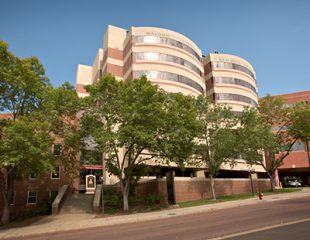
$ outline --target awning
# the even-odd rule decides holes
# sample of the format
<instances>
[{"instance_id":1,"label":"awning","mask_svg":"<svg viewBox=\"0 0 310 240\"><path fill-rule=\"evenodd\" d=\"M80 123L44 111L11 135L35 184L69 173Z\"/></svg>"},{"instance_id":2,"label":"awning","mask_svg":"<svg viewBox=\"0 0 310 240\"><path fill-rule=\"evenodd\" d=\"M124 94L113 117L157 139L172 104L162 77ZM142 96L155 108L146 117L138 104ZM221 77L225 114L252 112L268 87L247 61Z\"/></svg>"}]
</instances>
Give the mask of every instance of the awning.
<instances>
[{"instance_id":1,"label":"awning","mask_svg":"<svg viewBox=\"0 0 310 240\"><path fill-rule=\"evenodd\" d=\"M81 168L85 169L98 170L103 170L103 165L81 165Z\"/></svg>"}]
</instances>

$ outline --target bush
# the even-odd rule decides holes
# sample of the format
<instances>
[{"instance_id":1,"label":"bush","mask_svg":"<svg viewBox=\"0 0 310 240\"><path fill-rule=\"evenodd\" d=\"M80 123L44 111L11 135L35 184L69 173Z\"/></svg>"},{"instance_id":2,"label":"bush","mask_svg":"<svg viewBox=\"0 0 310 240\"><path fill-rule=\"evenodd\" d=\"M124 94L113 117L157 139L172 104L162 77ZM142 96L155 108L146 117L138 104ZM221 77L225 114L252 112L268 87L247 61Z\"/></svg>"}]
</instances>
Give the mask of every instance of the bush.
<instances>
[{"instance_id":1,"label":"bush","mask_svg":"<svg viewBox=\"0 0 310 240\"><path fill-rule=\"evenodd\" d=\"M130 195L129 198L129 205L132 206L137 206L143 204L144 200L145 199L142 199L139 197L135 195Z\"/></svg>"},{"instance_id":2,"label":"bush","mask_svg":"<svg viewBox=\"0 0 310 240\"><path fill-rule=\"evenodd\" d=\"M160 200L160 196L155 194L148 194L144 196L144 202L149 205L159 204Z\"/></svg>"},{"instance_id":3,"label":"bush","mask_svg":"<svg viewBox=\"0 0 310 240\"><path fill-rule=\"evenodd\" d=\"M104 188L103 191L103 200L104 206L106 206L118 208L122 206L122 196L118 189L114 188L110 187L112 188Z\"/></svg>"}]
</instances>

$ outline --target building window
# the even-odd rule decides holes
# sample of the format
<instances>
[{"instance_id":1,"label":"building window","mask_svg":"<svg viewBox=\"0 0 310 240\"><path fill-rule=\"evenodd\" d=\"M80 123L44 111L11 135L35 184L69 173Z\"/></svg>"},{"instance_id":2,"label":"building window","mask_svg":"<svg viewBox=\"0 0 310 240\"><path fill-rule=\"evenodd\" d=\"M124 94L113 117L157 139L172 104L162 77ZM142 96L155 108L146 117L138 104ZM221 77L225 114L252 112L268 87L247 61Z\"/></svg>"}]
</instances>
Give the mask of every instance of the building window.
<instances>
[{"instance_id":1,"label":"building window","mask_svg":"<svg viewBox=\"0 0 310 240\"><path fill-rule=\"evenodd\" d=\"M259 106L258 105L258 103L254 100L248 97L241 95L237 94L223 93L217 93L216 96L216 100L220 100L225 101L225 100L230 101L234 101L243 102L251 105L255 107Z\"/></svg>"},{"instance_id":2,"label":"building window","mask_svg":"<svg viewBox=\"0 0 310 240\"><path fill-rule=\"evenodd\" d=\"M242 86L251 90L257 95L258 94L256 89L255 86L243 80L237 78L223 77L214 77L215 83L218 84L229 84Z\"/></svg>"},{"instance_id":3,"label":"building window","mask_svg":"<svg viewBox=\"0 0 310 240\"><path fill-rule=\"evenodd\" d=\"M60 167L58 166L52 171L51 172L51 179L59 179L60 177Z\"/></svg>"},{"instance_id":4,"label":"building window","mask_svg":"<svg viewBox=\"0 0 310 240\"><path fill-rule=\"evenodd\" d=\"M14 205L15 201L15 193L13 190L12 195L12 196L10 200L10 205Z\"/></svg>"},{"instance_id":5,"label":"building window","mask_svg":"<svg viewBox=\"0 0 310 240\"><path fill-rule=\"evenodd\" d=\"M231 69L238 70L245 73L249 75L254 79L255 79L255 77L254 73L253 73L247 68L241 65L235 63L225 62L213 62L213 69L223 68L227 69Z\"/></svg>"},{"instance_id":6,"label":"building window","mask_svg":"<svg viewBox=\"0 0 310 240\"><path fill-rule=\"evenodd\" d=\"M53 154L59 156L61 153L61 145L59 144L53 144Z\"/></svg>"},{"instance_id":7,"label":"building window","mask_svg":"<svg viewBox=\"0 0 310 240\"><path fill-rule=\"evenodd\" d=\"M37 174L35 173L31 173L29 176L30 181L31 180L33 180L37 179Z\"/></svg>"},{"instance_id":8,"label":"building window","mask_svg":"<svg viewBox=\"0 0 310 240\"><path fill-rule=\"evenodd\" d=\"M36 204L37 202L37 192L35 191L28 191L28 195L27 204Z\"/></svg>"},{"instance_id":9,"label":"building window","mask_svg":"<svg viewBox=\"0 0 310 240\"><path fill-rule=\"evenodd\" d=\"M176 40L164 37L160 37L151 35L138 35L140 36L135 36L134 41L136 43L142 43L159 44L163 44L168 45L182 49L187 52L194 56L198 61L201 61L201 57L200 54L196 53L197 52L186 44Z\"/></svg>"},{"instance_id":10,"label":"building window","mask_svg":"<svg viewBox=\"0 0 310 240\"><path fill-rule=\"evenodd\" d=\"M202 77L203 75L199 68L190 62L184 59L173 55L155 52L139 52L133 54L133 58L135 61L138 60L158 61L163 61L172 62L183 66L194 71L195 72L200 76Z\"/></svg>"},{"instance_id":11,"label":"building window","mask_svg":"<svg viewBox=\"0 0 310 240\"><path fill-rule=\"evenodd\" d=\"M133 73L133 77L136 78L140 78L141 76L145 76L149 79L160 79L165 80L178 82L184 84L193 88L197 90L201 93L204 94L203 87L201 87L201 85L194 81L184 76L173 73L161 71L147 71L141 70L139 71L134 71Z\"/></svg>"},{"instance_id":12,"label":"building window","mask_svg":"<svg viewBox=\"0 0 310 240\"><path fill-rule=\"evenodd\" d=\"M290 151L305 151L306 148L304 143L302 142L295 142L291 148ZM285 144L284 143L281 147L283 152L284 151L288 151L290 146L292 145L289 143Z\"/></svg>"}]
</instances>

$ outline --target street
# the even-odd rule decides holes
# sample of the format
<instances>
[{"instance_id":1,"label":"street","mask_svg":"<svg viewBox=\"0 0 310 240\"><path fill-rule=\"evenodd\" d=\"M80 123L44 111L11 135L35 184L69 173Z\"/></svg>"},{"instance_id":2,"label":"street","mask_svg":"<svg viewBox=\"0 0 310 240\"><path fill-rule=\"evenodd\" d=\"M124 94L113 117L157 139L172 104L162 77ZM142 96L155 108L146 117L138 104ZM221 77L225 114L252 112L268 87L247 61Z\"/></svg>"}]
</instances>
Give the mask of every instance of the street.
<instances>
[{"instance_id":1,"label":"street","mask_svg":"<svg viewBox=\"0 0 310 240\"><path fill-rule=\"evenodd\" d=\"M303 219L310 218L310 197L300 198L269 202L262 201L257 204L205 212L195 214L173 217L165 219L118 225L99 227L83 230L70 231L54 233L48 233L43 235L29 236L22 238L32 240L53 240L57 239L76 240L93 240L98 239L102 240L106 239L129 240L150 239L154 240L173 239L210 239L260 228ZM274 231L265 231L264 237L254 238L247 238L248 236L233 238L231 239L267 239L265 236L271 234L276 234L268 239L279 239L278 234L282 231L281 240L292 239L292 233L291 228L295 226L296 232L300 228L307 228L309 222L283 227L285 235L280 228ZM298 240L304 238L294 238Z\"/></svg>"},{"instance_id":2,"label":"street","mask_svg":"<svg viewBox=\"0 0 310 240\"><path fill-rule=\"evenodd\" d=\"M285 239L289 239L308 240L309 238L310 219L309 221L294 224L275 228L263 231L261 231L232 238L226 238L224 239L231 240L259 240L263 239L264 240Z\"/></svg>"}]
</instances>

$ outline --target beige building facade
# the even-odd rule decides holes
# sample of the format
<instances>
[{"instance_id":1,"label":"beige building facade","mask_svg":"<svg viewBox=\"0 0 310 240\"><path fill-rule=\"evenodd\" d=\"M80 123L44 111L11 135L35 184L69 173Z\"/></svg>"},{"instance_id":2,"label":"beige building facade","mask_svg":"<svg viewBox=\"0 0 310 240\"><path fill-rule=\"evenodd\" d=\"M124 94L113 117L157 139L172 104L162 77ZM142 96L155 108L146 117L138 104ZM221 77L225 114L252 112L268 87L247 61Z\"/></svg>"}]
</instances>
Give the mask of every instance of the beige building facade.
<instances>
[{"instance_id":1,"label":"beige building facade","mask_svg":"<svg viewBox=\"0 0 310 240\"><path fill-rule=\"evenodd\" d=\"M241 112L245 106L250 106L257 107L258 103L258 91L255 72L252 66L245 60L239 57L227 54L213 53L208 55L204 58L203 62L205 74L205 80L207 88L206 96L210 96L214 103L221 104L227 104L232 107L232 111Z\"/></svg>"},{"instance_id":2,"label":"beige building facade","mask_svg":"<svg viewBox=\"0 0 310 240\"><path fill-rule=\"evenodd\" d=\"M109 73L122 80L126 80L146 75L148 79L158 85L166 91L171 92L181 92L185 94L196 96L205 93L205 87L204 72L202 62L202 53L195 43L188 38L174 31L159 28L149 27L131 27L129 31L109 25L104 36L103 49L99 48L92 66L78 65L76 87L78 94L82 97L86 95L84 86L90 84L94 84L100 77Z\"/></svg>"},{"instance_id":3,"label":"beige building facade","mask_svg":"<svg viewBox=\"0 0 310 240\"><path fill-rule=\"evenodd\" d=\"M78 65L77 71L76 89L79 96L83 97L87 95L84 86L96 83L100 77L109 73L113 75L118 79L124 81L145 75L152 82L168 92L179 92L188 95L196 96L203 94L211 97L212 101L216 104L226 104L232 107L232 111L241 112L245 106L249 106L256 107L258 102L258 90L256 82L256 75L252 66L245 60L239 57L227 54L213 53L203 57L201 49L191 40L187 37L174 31L166 29L153 27L132 27L128 30L109 25L104 35L103 48L99 48L92 66ZM223 173L235 175L241 172L245 177L249 170L259 173L264 173L264 169L258 166L249 166L241 159L236 161L236 163L233 168L228 164L222 166ZM204 176L204 169L189 169L189 176ZM112 179L106 179L107 183ZM170 167L162 165L163 168Z\"/></svg>"}]
</instances>

